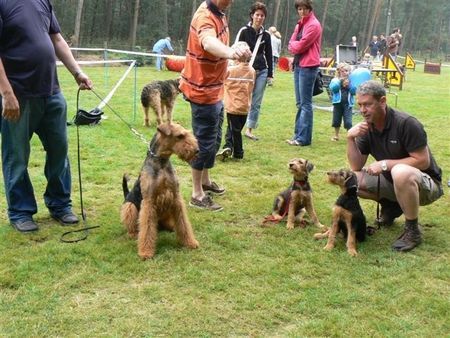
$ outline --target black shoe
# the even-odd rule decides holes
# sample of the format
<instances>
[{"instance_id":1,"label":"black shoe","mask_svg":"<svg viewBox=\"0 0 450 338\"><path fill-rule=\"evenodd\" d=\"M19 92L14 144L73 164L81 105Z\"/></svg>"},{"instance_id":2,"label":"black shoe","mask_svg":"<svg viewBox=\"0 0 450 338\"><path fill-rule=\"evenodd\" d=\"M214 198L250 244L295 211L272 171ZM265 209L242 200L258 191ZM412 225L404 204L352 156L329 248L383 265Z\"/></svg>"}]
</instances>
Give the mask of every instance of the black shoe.
<instances>
[{"instance_id":1,"label":"black shoe","mask_svg":"<svg viewBox=\"0 0 450 338\"><path fill-rule=\"evenodd\" d=\"M212 180L210 185L203 185L202 183L202 188L205 193L212 193L218 195L222 195L226 192L225 188L221 187L216 183L213 181Z\"/></svg>"},{"instance_id":2,"label":"black shoe","mask_svg":"<svg viewBox=\"0 0 450 338\"><path fill-rule=\"evenodd\" d=\"M403 212L399 205L396 201L391 201L387 199L383 198L379 202L381 206L381 217L380 221L381 225L387 226L391 226L394 222L395 218L397 218L403 214Z\"/></svg>"},{"instance_id":3,"label":"black shoe","mask_svg":"<svg viewBox=\"0 0 450 338\"><path fill-rule=\"evenodd\" d=\"M38 227L36 223L32 220L18 220L20 221L12 222L11 223L11 224L14 228L20 232L28 232L37 231L38 229Z\"/></svg>"},{"instance_id":4,"label":"black shoe","mask_svg":"<svg viewBox=\"0 0 450 338\"><path fill-rule=\"evenodd\" d=\"M406 252L411 250L417 246L422 242L421 234L418 224L414 225L405 225L405 229L401 236L392 244L392 249L398 251L402 251Z\"/></svg>"},{"instance_id":5,"label":"black shoe","mask_svg":"<svg viewBox=\"0 0 450 338\"><path fill-rule=\"evenodd\" d=\"M79 222L79 218L72 212L69 212L64 214L58 215L53 215L53 214L50 216L64 226L73 225L78 223Z\"/></svg>"}]
</instances>

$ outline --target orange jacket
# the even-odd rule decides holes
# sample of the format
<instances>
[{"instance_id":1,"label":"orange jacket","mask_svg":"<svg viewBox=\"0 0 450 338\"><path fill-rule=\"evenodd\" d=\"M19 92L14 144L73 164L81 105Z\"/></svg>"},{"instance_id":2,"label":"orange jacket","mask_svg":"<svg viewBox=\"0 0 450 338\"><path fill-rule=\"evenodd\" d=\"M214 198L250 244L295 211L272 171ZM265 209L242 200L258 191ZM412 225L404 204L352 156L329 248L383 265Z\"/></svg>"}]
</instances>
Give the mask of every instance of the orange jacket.
<instances>
[{"instance_id":1,"label":"orange jacket","mask_svg":"<svg viewBox=\"0 0 450 338\"><path fill-rule=\"evenodd\" d=\"M242 63L228 67L229 75L225 83L224 108L226 113L237 115L247 115L251 106L252 98L252 93L254 85L255 75L255 70L246 63Z\"/></svg>"},{"instance_id":2,"label":"orange jacket","mask_svg":"<svg viewBox=\"0 0 450 338\"><path fill-rule=\"evenodd\" d=\"M218 11L217 7L211 8L212 4L208 4L205 0L199 7L193 17L190 27L190 31L187 46L185 66L181 74L180 86L179 87L188 100L198 104L214 104L223 99L223 84L227 74L227 68L228 60L217 57L207 52L203 48L203 41L208 35L217 38L222 42L227 45L229 44L229 31L226 16L222 13Z\"/></svg>"}]
</instances>

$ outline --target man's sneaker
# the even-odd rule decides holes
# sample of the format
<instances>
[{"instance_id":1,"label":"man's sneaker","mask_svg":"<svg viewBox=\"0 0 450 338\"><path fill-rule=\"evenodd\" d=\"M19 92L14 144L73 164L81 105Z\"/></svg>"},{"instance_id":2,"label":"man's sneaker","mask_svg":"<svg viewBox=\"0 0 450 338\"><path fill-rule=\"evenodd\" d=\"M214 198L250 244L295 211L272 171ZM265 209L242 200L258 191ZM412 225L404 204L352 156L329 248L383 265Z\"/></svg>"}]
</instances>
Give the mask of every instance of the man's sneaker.
<instances>
[{"instance_id":1,"label":"man's sneaker","mask_svg":"<svg viewBox=\"0 0 450 338\"><path fill-rule=\"evenodd\" d=\"M227 147L221 150L216 154L216 158L221 160L224 161L231 156L232 152L231 148Z\"/></svg>"},{"instance_id":2,"label":"man's sneaker","mask_svg":"<svg viewBox=\"0 0 450 338\"><path fill-rule=\"evenodd\" d=\"M220 205L216 204L209 195L205 195L202 200L196 199L192 197L190 202L189 203L190 206L206 210L215 211L219 211L223 209Z\"/></svg>"},{"instance_id":3,"label":"man's sneaker","mask_svg":"<svg viewBox=\"0 0 450 338\"><path fill-rule=\"evenodd\" d=\"M225 188L221 187L220 187L214 182L212 180L210 185L203 185L202 183L202 188L204 192L212 193L218 195L222 195L226 192Z\"/></svg>"},{"instance_id":4,"label":"man's sneaker","mask_svg":"<svg viewBox=\"0 0 450 338\"><path fill-rule=\"evenodd\" d=\"M414 225L405 225L405 229L401 236L392 244L392 249L398 251L409 251L418 246L422 241L421 234L418 224Z\"/></svg>"},{"instance_id":5,"label":"man's sneaker","mask_svg":"<svg viewBox=\"0 0 450 338\"><path fill-rule=\"evenodd\" d=\"M392 225L395 219L403 214L403 212L399 204L395 201L391 201L387 199L383 198L384 199L380 199L381 211L381 225L390 226Z\"/></svg>"}]
</instances>

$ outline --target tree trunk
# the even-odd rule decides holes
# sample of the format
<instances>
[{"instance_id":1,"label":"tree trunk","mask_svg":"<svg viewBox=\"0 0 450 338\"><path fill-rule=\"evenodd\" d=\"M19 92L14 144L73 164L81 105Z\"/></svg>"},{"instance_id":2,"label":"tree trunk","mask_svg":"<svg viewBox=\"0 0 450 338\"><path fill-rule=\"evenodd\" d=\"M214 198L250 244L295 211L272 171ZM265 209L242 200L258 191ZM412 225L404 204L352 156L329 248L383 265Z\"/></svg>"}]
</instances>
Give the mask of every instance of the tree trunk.
<instances>
[{"instance_id":1,"label":"tree trunk","mask_svg":"<svg viewBox=\"0 0 450 338\"><path fill-rule=\"evenodd\" d=\"M197 4L196 0L192 0L192 12L191 19L195 13L197 9Z\"/></svg>"},{"instance_id":2,"label":"tree trunk","mask_svg":"<svg viewBox=\"0 0 450 338\"><path fill-rule=\"evenodd\" d=\"M340 44L345 26L346 25L348 24L348 20L341 19L340 21L337 33L334 44L336 45ZM347 13L349 12L350 4L351 4L351 0L346 0L344 7L344 11L343 12L342 17L347 17Z\"/></svg>"},{"instance_id":3,"label":"tree trunk","mask_svg":"<svg viewBox=\"0 0 450 338\"><path fill-rule=\"evenodd\" d=\"M276 0L275 3L274 17L273 26L278 27L278 21L279 11L281 0Z\"/></svg>"},{"instance_id":4,"label":"tree trunk","mask_svg":"<svg viewBox=\"0 0 450 338\"><path fill-rule=\"evenodd\" d=\"M329 0L325 0L323 12L321 25L323 26L321 27L325 27L328 10Z\"/></svg>"},{"instance_id":5,"label":"tree trunk","mask_svg":"<svg viewBox=\"0 0 450 338\"><path fill-rule=\"evenodd\" d=\"M139 12L140 0L135 0L135 4L132 18L131 23L129 39L129 44L132 51L135 46L136 42L137 25L138 23Z\"/></svg>"},{"instance_id":6,"label":"tree trunk","mask_svg":"<svg viewBox=\"0 0 450 338\"><path fill-rule=\"evenodd\" d=\"M71 39L73 43L73 47L79 47L80 41L80 34L81 20L84 0L78 0L78 3L76 15L74 32L73 39ZM78 55L77 51L75 51L74 56L77 57Z\"/></svg>"},{"instance_id":7,"label":"tree trunk","mask_svg":"<svg viewBox=\"0 0 450 338\"><path fill-rule=\"evenodd\" d=\"M106 15L105 19L104 36L104 40L107 41L111 39L111 29L112 25L113 9L113 0L106 0Z\"/></svg>"},{"instance_id":8,"label":"tree trunk","mask_svg":"<svg viewBox=\"0 0 450 338\"><path fill-rule=\"evenodd\" d=\"M382 3L383 0L376 0L375 4L374 5L373 14L371 18L365 38L365 42L364 46L368 46L368 45L372 39L373 33L374 35L374 30L375 24L378 20L381 9Z\"/></svg>"}]
</instances>

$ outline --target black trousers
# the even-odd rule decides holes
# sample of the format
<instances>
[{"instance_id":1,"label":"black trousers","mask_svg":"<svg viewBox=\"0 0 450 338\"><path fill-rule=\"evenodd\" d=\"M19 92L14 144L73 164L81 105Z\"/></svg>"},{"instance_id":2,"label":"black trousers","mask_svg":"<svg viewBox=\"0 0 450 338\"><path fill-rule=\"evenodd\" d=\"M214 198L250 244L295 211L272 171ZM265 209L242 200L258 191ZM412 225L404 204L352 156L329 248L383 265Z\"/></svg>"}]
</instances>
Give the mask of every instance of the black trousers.
<instances>
[{"instance_id":1,"label":"black trousers","mask_svg":"<svg viewBox=\"0 0 450 338\"><path fill-rule=\"evenodd\" d=\"M225 139L225 143L223 148L228 148L232 149L233 157L238 159L242 159L244 155L243 145L242 140L242 130L246 123L247 115L236 115L227 113L227 127Z\"/></svg>"}]
</instances>

